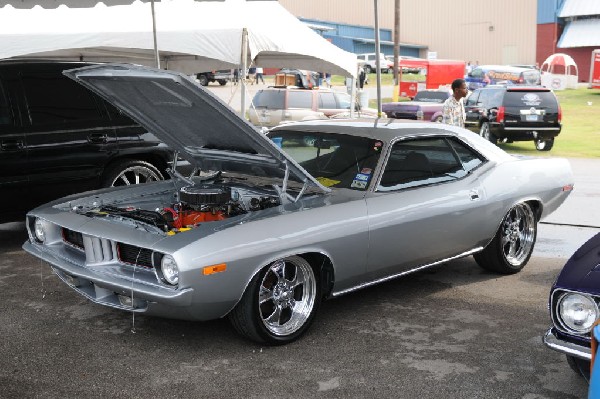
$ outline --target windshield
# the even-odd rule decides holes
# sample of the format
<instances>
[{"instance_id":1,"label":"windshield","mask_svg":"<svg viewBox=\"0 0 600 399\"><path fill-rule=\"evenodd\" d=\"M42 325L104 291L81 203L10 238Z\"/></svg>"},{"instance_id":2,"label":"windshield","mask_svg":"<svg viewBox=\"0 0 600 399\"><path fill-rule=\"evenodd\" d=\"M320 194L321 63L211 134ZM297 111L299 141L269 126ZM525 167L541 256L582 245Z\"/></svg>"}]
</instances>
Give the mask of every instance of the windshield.
<instances>
[{"instance_id":1,"label":"windshield","mask_svg":"<svg viewBox=\"0 0 600 399\"><path fill-rule=\"evenodd\" d=\"M270 138L323 185L327 187L346 188L357 190L366 190L376 167L383 145L381 141L372 139L340 134L332 134L308 132L285 131L279 130L269 133Z\"/></svg>"},{"instance_id":2,"label":"windshield","mask_svg":"<svg viewBox=\"0 0 600 399\"><path fill-rule=\"evenodd\" d=\"M421 91L416 94L413 101L426 102L439 103L443 103L450 95L449 93L442 91Z\"/></svg>"}]
</instances>

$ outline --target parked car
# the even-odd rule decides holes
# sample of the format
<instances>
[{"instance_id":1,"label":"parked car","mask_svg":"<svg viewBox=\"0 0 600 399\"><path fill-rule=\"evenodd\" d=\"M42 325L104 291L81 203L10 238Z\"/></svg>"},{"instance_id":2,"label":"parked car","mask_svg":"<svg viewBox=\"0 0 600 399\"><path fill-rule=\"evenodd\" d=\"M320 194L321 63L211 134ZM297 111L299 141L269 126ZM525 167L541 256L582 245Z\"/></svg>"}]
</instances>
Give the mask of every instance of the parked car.
<instances>
[{"instance_id":1,"label":"parked car","mask_svg":"<svg viewBox=\"0 0 600 399\"><path fill-rule=\"evenodd\" d=\"M534 141L537 151L548 151L553 147L555 138L561 132L562 111L557 98L551 90L539 86L533 87L527 86L495 85L476 90L467 97L465 104L465 110L466 114L465 127L475 132L495 144L499 141L510 143L516 141Z\"/></svg>"},{"instance_id":2,"label":"parked car","mask_svg":"<svg viewBox=\"0 0 600 399\"><path fill-rule=\"evenodd\" d=\"M435 122L441 122L443 105L446 100L452 94L447 90L423 90L416 93L412 101L382 103L382 110L389 118L419 120L425 120Z\"/></svg>"},{"instance_id":3,"label":"parked car","mask_svg":"<svg viewBox=\"0 0 600 399\"><path fill-rule=\"evenodd\" d=\"M364 68L366 73L375 73L377 69L377 58L376 53L366 53L362 54L357 54L357 60L362 64ZM385 73L389 73L393 72L393 61L389 61L383 53L380 53L380 66L381 72Z\"/></svg>"},{"instance_id":4,"label":"parked car","mask_svg":"<svg viewBox=\"0 0 600 399\"><path fill-rule=\"evenodd\" d=\"M592 329L594 325L600 318L600 283L598 271L600 267L600 234L596 234L576 251L565 265L551 288L549 300L549 308L552 326L546 333L543 338L544 343L550 348L565 354L569 365L572 370L589 380L590 370L591 350L590 346Z\"/></svg>"},{"instance_id":5,"label":"parked car","mask_svg":"<svg viewBox=\"0 0 600 399\"><path fill-rule=\"evenodd\" d=\"M173 158L173 152L147 131L94 94L62 75L63 70L84 66L89 64L51 61L1 61L0 66L0 200L0 223L21 220L27 211L43 203L70 194L98 188L160 180L167 176L166 170Z\"/></svg>"},{"instance_id":6,"label":"parked car","mask_svg":"<svg viewBox=\"0 0 600 399\"><path fill-rule=\"evenodd\" d=\"M513 66L497 65L483 65L475 68L464 77L469 90L473 90L484 87L490 84L495 84L502 83L520 85L541 85L541 74L538 69L522 68Z\"/></svg>"},{"instance_id":7,"label":"parked car","mask_svg":"<svg viewBox=\"0 0 600 399\"><path fill-rule=\"evenodd\" d=\"M256 92L249 110L249 120L256 126L272 127L284 122L317 119L326 119L339 113L350 111L352 102L350 94L334 90L323 88L311 90L295 87L282 87L269 87Z\"/></svg>"},{"instance_id":8,"label":"parked car","mask_svg":"<svg viewBox=\"0 0 600 399\"><path fill-rule=\"evenodd\" d=\"M241 118L236 112L187 77L173 72L120 64L83 68L66 74L99 94L155 133L202 171L197 177L82 194L49 203L30 212L27 217L29 239L22 248L49 263L60 279L93 302L125 311L192 320L208 320L227 316L238 332L255 341L270 344L284 344L299 338L309 328L323 299L333 297L470 254L482 268L505 274L517 273L527 264L535 243L538 221L555 210L568 196L574 180L567 160L515 158L469 131L449 125L391 120L329 120L281 125L271 130L268 137Z\"/></svg>"},{"instance_id":9,"label":"parked car","mask_svg":"<svg viewBox=\"0 0 600 399\"><path fill-rule=\"evenodd\" d=\"M214 71L202 72L196 74L196 78L201 85L206 87L209 83L218 82L222 86L226 85L228 81L232 81L234 77L233 76L233 72L230 70L218 70Z\"/></svg>"}]
</instances>

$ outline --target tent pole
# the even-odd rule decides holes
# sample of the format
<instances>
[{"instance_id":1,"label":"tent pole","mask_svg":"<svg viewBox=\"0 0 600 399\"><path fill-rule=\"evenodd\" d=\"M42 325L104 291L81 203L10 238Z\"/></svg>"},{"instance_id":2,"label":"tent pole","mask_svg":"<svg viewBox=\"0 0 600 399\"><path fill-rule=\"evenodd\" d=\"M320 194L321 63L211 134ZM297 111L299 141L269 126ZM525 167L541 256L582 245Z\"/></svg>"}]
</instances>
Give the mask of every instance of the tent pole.
<instances>
[{"instance_id":1,"label":"tent pole","mask_svg":"<svg viewBox=\"0 0 600 399\"><path fill-rule=\"evenodd\" d=\"M151 9L152 17L153 33L154 47L156 63L157 68L160 69L160 61L157 43L156 24L155 11L154 4L154 0L151 0Z\"/></svg>"},{"instance_id":2,"label":"tent pole","mask_svg":"<svg viewBox=\"0 0 600 399\"><path fill-rule=\"evenodd\" d=\"M381 76L380 53L380 34L379 29L378 6L378 0L374 0L375 27L375 39L376 61L376 72L377 94L377 114L378 118L382 116L381 86Z\"/></svg>"},{"instance_id":3,"label":"tent pole","mask_svg":"<svg viewBox=\"0 0 600 399\"><path fill-rule=\"evenodd\" d=\"M248 39L248 33L247 28L243 28L242 35L242 57L240 65L241 65L241 70L239 73L240 82L241 86L241 108L240 112L242 118L245 118L246 102L246 81L245 83L247 65L247 61Z\"/></svg>"}]
</instances>

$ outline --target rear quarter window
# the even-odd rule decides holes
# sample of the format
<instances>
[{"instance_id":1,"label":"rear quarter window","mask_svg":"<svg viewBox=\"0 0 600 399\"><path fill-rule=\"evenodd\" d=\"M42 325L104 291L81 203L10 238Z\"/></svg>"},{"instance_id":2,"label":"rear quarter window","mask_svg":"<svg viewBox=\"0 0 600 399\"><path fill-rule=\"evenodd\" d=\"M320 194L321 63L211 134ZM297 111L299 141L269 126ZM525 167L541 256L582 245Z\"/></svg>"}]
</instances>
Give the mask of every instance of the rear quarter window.
<instances>
[{"instance_id":1,"label":"rear quarter window","mask_svg":"<svg viewBox=\"0 0 600 399\"><path fill-rule=\"evenodd\" d=\"M337 105L335 99L334 93L330 92L325 92L323 93L319 93L318 98L319 96L319 108L329 109L333 109L337 108Z\"/></svg>"},{"instance_id":2,"label":"rear quarter window","mask_svg":"<svg viewBox=\"0 0 600 399\"><path fill-rule=\"evenodd\" d=\"M285 91L281 90L259 90L253 99L253 103L256 108L281 109L284 109Z\"/></svg>"},{"instance_id":3,"label":"rear quarter window","mask_svg":"<svg viewBox=\"0 0 600 399\"><path fill-rule=\"evenodd\" d=\"M437 92L431 91L421 91L416 94L413 101L428 102L437 103L443 103L449 96L449 94L441 91Z\"/></svg>"}]
</instances>

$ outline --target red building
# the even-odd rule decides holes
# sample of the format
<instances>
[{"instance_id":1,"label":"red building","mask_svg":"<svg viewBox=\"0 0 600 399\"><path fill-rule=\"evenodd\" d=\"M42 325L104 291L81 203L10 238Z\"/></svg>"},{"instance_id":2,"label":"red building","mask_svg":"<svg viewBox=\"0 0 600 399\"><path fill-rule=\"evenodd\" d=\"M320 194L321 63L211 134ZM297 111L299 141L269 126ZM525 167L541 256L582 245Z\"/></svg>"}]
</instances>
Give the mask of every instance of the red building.
<instances>
[{"instance_id":1,"label":"red building","mask_svg":"<svg viewBox=\"0 0 600 399\"><path fill-rule=\"evenodd\" d=\"M540 66L548 56L558 52L570 55L575 61L578 67L580 82L589 82L591 55L593 50L600 48L600 1L578 0L538 0L538 7L537 45L536 50L536 61Z\"/></svg>"}]
</instances>

